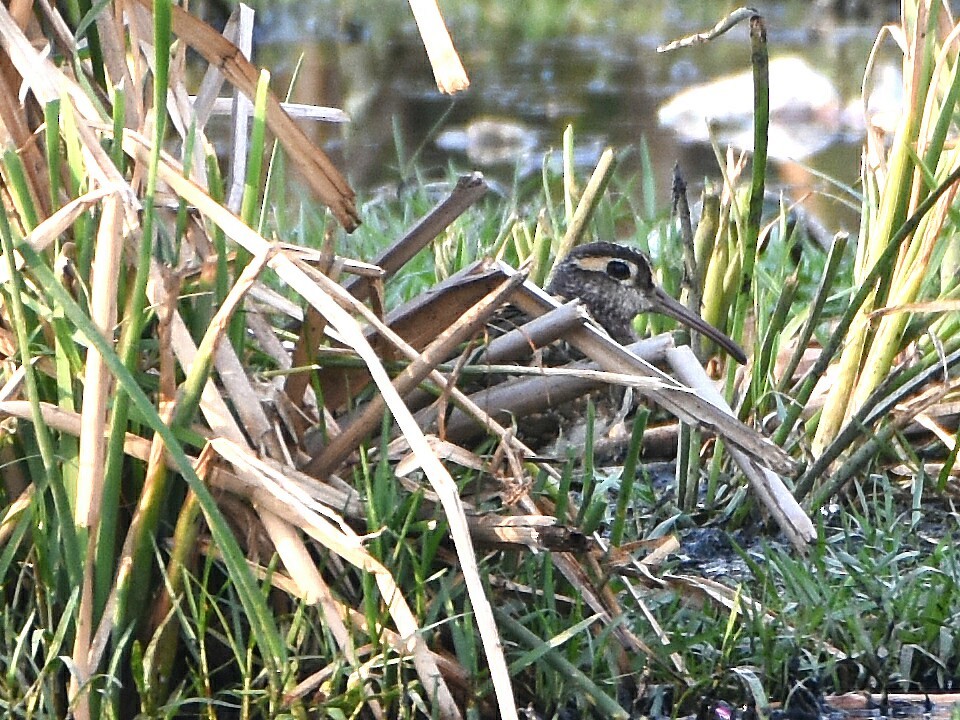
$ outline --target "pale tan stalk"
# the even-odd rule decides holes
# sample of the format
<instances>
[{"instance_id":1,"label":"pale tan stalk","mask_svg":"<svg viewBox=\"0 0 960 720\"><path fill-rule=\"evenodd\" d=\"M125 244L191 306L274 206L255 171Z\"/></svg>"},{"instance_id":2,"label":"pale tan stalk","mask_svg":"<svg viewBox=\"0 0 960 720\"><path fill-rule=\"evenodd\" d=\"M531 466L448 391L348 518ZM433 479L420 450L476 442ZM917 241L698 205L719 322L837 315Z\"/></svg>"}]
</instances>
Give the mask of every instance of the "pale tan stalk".
<instances>
[{"instance_id":1,"label":"pale tan stalk","mask_svg":"<svg viewBox=\"0 0 960 720\"><path fill-rule=\"evenodd\" d=\"M433 70L438 89L443 93L452 94L469 88L469 80L448 32L436 0L408 0L413 13Z\"/></svg>"},{"instance_id":2,"label":"pale tan stalk","mask_svg":"<svg viewBox=\"0 0 960 720\"><path fill-rule=\"evenodd\" d=\"M88 657L94 619L94 572L96 565L97 539L105 473L105 437L109 399L112 386L110 373L98 351L92 346L87 350L82 408L75 517L77 526L87 531L86 560L72 656L78 672L72 674L69 695L76 701L80 687L79 680L90 676ZM111 342L117 319L115 279L120 271L120 261L123 244L121 207L117 195L110 195L104 199L91 278L91 319L107 340ZM89 698L83 697L77 707L77 716L89 716Z\"/></svg>"}]
</instances>

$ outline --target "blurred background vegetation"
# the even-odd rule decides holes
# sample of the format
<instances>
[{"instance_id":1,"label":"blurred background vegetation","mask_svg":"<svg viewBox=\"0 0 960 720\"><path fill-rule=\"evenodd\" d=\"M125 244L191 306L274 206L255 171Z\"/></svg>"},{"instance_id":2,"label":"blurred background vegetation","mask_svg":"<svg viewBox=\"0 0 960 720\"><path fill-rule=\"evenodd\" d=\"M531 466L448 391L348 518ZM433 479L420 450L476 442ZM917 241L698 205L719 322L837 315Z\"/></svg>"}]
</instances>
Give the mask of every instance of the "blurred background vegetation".
<instances>
[{"instance_id":1,"label":"blurred background vegetation","mask_svg":"<svg viewBox=\"0 0 960 720\"><path fill-rule=\"evenodd\" d=\"M285 87L302 58L292 98L300 101L344 108L352 118L348 126L315 128L321 141L343 159L352 181L360 188L390 187L410 180L415 169L428 179L445 178L450 162L459 169L479 169L505 187L512 187L515 171L525 178L538 174L544 154L558 147L564 127L572 124L578 136L576 163L589 171L607 144L628 152L626 169L638 169L637 146L645 139L657 182L655 205L667 207L674 162L694 186L702 176L718 177L714 155L706 142L685 142L681 131L705 133L704 114L685 118L686 128L665 126L657 118L658 109L681 90L750 69L744 27L695 49L658 55L656 45L709 27L737 4L724 2L592 0L584 3L536 2L513 4L490 2L440 3L451 34L470 76L471 89L453 99L438 93L412 16L404 3L322 2L268 3L257 12L254 59L273 71L277 87ZM825 98L818 86L790 112L773 119L801 139L783 155L770 168L771 181L798 199L811 189L832 192L811 170L851 185L858 179L862 124L849 109L859 103L863 72L879 26L895 17L898 3L870 3L860 12L833 14L825 3L782 0L765 3L772 57L800 57L836 90ZM879 109L896 112L899 72L895 50L884 46L879 62L889 69L873 103ZM856 214L816 194L805 203L833 229L856 229ZM748 87L727 102L739 118L720 138L722 142L750 122L753 100ZM774 88L805 80L788 77ZM486 135L477 123L494 124Z\"/></svg>"}]
</instances>

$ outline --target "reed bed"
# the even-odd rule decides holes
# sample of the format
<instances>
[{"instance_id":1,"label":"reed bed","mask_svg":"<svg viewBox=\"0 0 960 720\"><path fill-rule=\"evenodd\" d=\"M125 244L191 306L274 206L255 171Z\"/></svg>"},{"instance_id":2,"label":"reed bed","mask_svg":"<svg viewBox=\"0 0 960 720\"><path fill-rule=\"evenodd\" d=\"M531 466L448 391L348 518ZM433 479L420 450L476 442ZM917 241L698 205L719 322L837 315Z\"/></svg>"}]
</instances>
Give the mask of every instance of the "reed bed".
<instances>
[{"instance_id":1,"label":"reed bed","mask_svg":"<svg viewBox=\"0 0 960 720\"><path fill-rule=\"evenodd\" d=\"M294 111L342 121L338 110L287 106L242 50L252 20L242 7L219 33L176 4L142 1L68 7L65 18L47 4L0 6L0 121L3 125L0 325L3 511L0 527L0 572L3 594L0 706L17 717L314 717L515 716L524 704L552 713L570 705L605 718L691 710L702 698L746 698L763 711L806 673L830 672L837 690L902 681L942 689L956 679L957 638L929 635L956 615L960 568L946 540L933 553L875 555L875 546L913 547L889 502L868 502L867 474L905 470L912 477L911 528L920 525L926 494L955 487L958 250L954 197L960 173L953 120L960 88L956 26L945 4L916 0L884 35L903 50L908 105L892 138L870 127L864 157L859 238L837 237L823 257L805 245L785 205L765 216L766 31L756 11L734 12L712 34L746 21L757 88L753 162L717 148L724 183L705 197L696 229L678 177L674 218L648 218L633 204L611 148L586 180L575 176L570 132L559 178L545 168L535 207L515 201L506 212L485 200L484 178L465 174L439 203L406 228L407 207L375 229L388 240L365 258L335 251L368 221L344 175L291 117ZM677 345L668 333L623 349L580 312L541 291L555 261L595 228L624 228L642 244L653 229L684 247L694 307L749 348L745 370L712 359L705 344ZM626 387L646 404L626 421L616 469L600 464L596 411L588 405L584 448L567 462L548 462L526 443L525 422L557 401L611 385ZM743 556L757 583L739 588L661 567L678 548L674 531L703 512L737 532L760 527L786 544ZM677 468L673 501L652 498L640 451L652 455L655 435L668 436ZM205 128L230 93L234 138L229 159L217 156ZM294 243L285 216L290 182L308 193L318 227L300 226ZM529 360L533 349L559 340L586 358L573 366L542 368ZM493 341L484 328L509 307L530 321ZM827 527L820 510L842 496L848 515ZM414 7L425 37L438 32L428 8ZM877 601L889 577L899 577L896 597ZM187 79L194 54L203 60L199 85ZM666 287L681 281L655 252ZM456 70L437 79L453 91L464 83ZM427 247L429 287L416 286ZM814 256L798 265L790 258L797 247Z\"/></svg>"}]
</instances>

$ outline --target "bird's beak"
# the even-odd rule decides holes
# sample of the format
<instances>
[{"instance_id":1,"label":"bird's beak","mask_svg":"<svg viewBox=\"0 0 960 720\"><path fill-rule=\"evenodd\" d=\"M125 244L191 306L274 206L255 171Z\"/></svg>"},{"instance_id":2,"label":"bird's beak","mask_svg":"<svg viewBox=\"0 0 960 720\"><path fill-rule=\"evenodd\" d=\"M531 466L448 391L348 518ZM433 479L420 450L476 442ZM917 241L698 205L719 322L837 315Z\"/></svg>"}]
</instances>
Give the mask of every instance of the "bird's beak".
<instances>
[{"instance_id":1,"label":"bird's beak","mask_svg":"<svg viewBox=\"0 0 960 720\"><path fill-rule=\"evenodd\" d=\"M650 298L652 311L668 316L684 324L689 328L699 332L713 340L740 364L746 364L746 355L740 346L728 336L705 321L658 287L654 287Z\"/></svg>"}]
</instances>

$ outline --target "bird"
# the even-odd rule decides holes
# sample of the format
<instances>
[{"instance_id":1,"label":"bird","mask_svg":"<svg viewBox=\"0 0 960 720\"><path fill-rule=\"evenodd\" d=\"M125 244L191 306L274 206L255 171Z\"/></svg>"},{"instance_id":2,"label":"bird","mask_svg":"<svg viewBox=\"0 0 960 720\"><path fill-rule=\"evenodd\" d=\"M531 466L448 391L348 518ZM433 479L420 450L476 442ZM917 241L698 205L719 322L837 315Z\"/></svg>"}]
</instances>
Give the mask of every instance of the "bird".
<instances>
[{"instance_id":1,"label":"bird","mask_svg":"<svg viewBox=\"0 0 960 720\"><path fill-rule=\"evenodd\" d=\"M639 250L608 241L595 241L575 247L556 265L546 289L550 293L566 300L579 299L593 318L613 339L622 344L629 344L638 339L633 328L633 319L640 313L653 312L672 318L712 339L740 364L746 364L746 354L736 342L669 295L655 282L649 258Z\"/></svg>"},{"instance_id":2,"label":"bird","mask_svg":"<svg viewBox=\"0 0 960 720\"><path fill-rule=\"evenodd\" d=\"M485 331L489 340L476 354L477 363L488 362L499 367L495 372L485 374L482 381L468 381L462 388L475 403L500 422L515 422L518 437L541 457L563 458L570 447L583 447L587 397L594 403L594 451L604 457L617 455L630 434L618 431L635 408L634 397L630 390L617 386L603 388L571 382L579 378L560 378L570 382L544 385L544 378L511 375L499 361L491 361L488 351L507 334L516 334L526 342L517 345L530 349L530 338L523 325L530 318L519 308L508 304L492 318ZM614 340L625 346L639 340L632 326L633 319L642 312L657 312L675 319L718 342L738 363L746 364L745 353L736 342L679 303L656 284L649 259L641 251L611 242L597 241L575 247L555 265L545 291L565 301L578 300L595 322ZM535 365L546 368L582 369L582 355L563 341L538 348ZM461 411L453 410L446 421L446 438L461 441L480 428ZM500 344L513 347L512 341ZM500 358L501 346L494 355Z\"/></svg>"}]
</instances>

